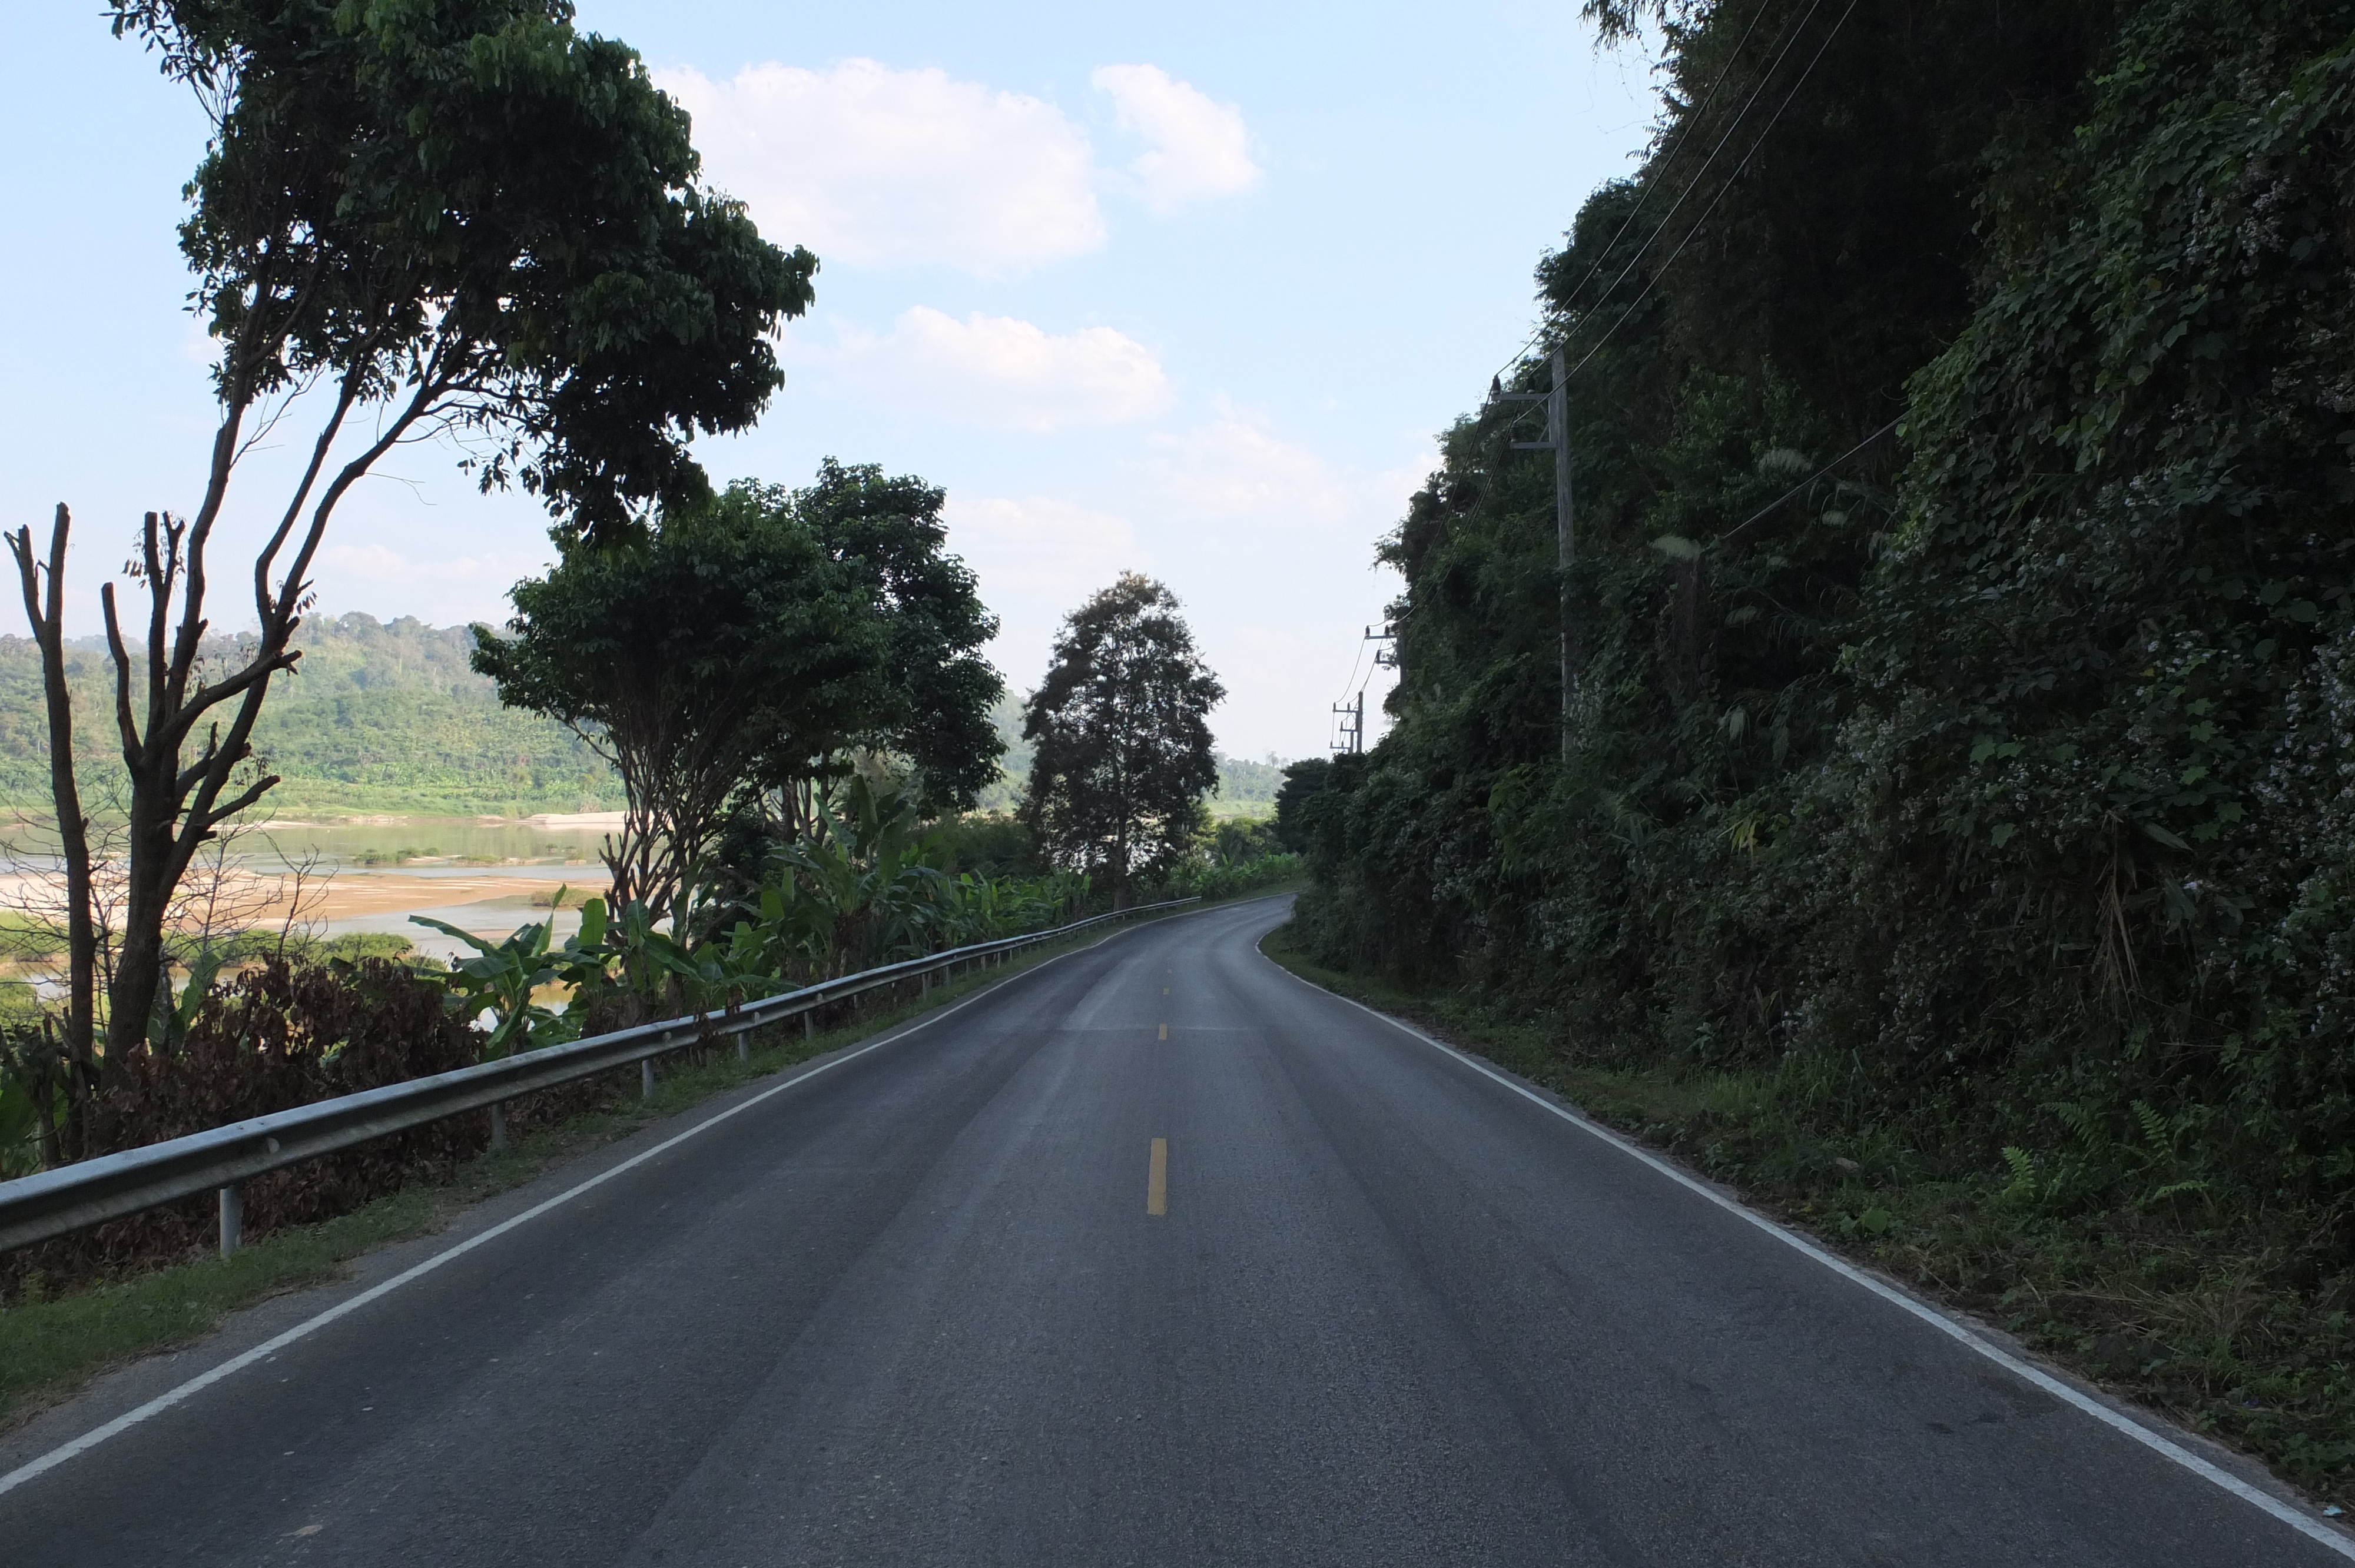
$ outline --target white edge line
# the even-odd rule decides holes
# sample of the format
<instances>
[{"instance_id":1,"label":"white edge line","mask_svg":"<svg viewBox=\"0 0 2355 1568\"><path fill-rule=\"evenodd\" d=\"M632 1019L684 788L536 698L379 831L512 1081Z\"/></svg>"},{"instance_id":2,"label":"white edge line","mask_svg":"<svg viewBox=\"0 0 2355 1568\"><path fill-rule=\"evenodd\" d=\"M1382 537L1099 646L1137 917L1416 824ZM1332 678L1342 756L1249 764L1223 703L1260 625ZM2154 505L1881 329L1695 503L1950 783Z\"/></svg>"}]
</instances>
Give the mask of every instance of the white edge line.
<instances>
[{"instance_id":1,"label":"white edge line","mask_svg":"<svg viewBox=\"0 0 2355 1568\"><path fill-rule=\"evenodd\" d=\"M1868 1274L1795 1232L1742 1204L1618 1134L1550 1099L1507 1074L1449 1045L1402 1021L1307 980L1263 955L1260 956L1281 972L1320 995L1337 1000L1426 1044L1629 1156L1927 1324L2027 1382L2254 1506L2343 1557L2355 1561L2355 1541L2267 1492L2246 1482L2158 1432L2080 1391L1978 1335L1964 1324Z\"/></svg>"},{"instance_id":2,"label":"white edge line","mask_svg":"<svg viewBox=\"0 0 2355 1568\"><path fill-rule=\"evenodd\" d=\"M1114 930L1082 948L1058 954L1033 967L999 978L966 997L725 1108L689 1128L307 1319L0 1477L0 1494L5 1494L180 1403L206 1388L272 1355L338 1319L725 1121L822 1074L939 1022L1006 985L1143 927L1132 925Z\"/></svg>"}]
</instances>

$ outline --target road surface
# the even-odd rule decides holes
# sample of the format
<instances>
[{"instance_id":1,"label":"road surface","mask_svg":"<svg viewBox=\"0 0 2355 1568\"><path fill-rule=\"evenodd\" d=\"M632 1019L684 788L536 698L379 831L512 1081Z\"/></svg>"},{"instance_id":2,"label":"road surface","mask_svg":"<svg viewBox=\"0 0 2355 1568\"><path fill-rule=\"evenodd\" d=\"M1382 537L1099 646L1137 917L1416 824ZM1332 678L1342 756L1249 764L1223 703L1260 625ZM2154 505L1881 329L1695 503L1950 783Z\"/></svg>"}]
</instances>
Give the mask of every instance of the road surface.
<instances>
[{"instance_id":1,"label":"road surface","mask_svg":"<svg viewBox=\"0 0 2355 1568\"><path fill-rule=\"evenodd\" d=\"M2085 1414L1504 1083L1278 970L1254 947L1285 908L1270 900L1142 927L1023 976L786 1088L770 1080L551 1177L394 1262L434 1255L732 1107L733 1114L0 1495L0 1562L58 1564L1114 1564L2158 1565L2343 1564L2344 1556ZM302 1320L366 1281L272 1304L262 1328ZM114 1393L43 1419L43 1440L104 1419ZM174 1360L176 1381L237 1351L236 1330Z\"/></svg>"}]
</instances>

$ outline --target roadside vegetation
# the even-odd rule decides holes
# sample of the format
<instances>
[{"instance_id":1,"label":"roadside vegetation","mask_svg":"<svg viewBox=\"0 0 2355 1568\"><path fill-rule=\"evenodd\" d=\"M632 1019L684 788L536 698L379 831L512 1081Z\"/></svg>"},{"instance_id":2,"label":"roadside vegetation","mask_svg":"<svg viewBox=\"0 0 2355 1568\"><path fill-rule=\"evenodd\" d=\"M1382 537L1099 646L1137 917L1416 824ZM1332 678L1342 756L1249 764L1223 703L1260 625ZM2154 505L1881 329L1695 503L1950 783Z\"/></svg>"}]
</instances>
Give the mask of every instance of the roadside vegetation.
<instances>
[{"instance_id":1,"label":"roadside vegetation","mask_svg":"<svg viewBox=\"0 0 2355 1568\"><path fill-rule=\"evenodd\" d=\"M1561 349L1576 501L1575 566L1556 568L1554 465L1524 404L1495 398L1445 432L1442 463L1381 553L1402 575L1393 730L1368 754L1295 766L1278 811L1317 883L1300 906L1299 950L1352 984L1379 984L1867 1254L2336 1495L2355 1482L2355 1012L2348 998L2350 714L2355 407L2346 383L2355 274L2355 5L2209 0L1816 7L1793 0L1595 1L1588 13L1666 39L1668 91L1657 142L1638 173L1597 190L1538 270L1544 327L1498 389L1544 393Z\"/></svg>"},{"instance_id":2,"label":"roadside vegetation","mask_svg":"<svg viewBox=\"0 0 2355 1568\"><path fill-rule=\"evenodd\" d=\"M127 583L104 585L108 635L98 655L62 638L69 512L9 536L33 637L0 660L12 755L38 757L48 789L45 841L14 846L0 927L0 1180L659 1017L711 1016L808 983L1160 896L1227 896L1282 883L1300 868L1263 821L1209 821L1201 799L1220 781L1202 716L1220 694L1161 588L1127 577L1071 618L1111 633L1062 649L1027 726L1042 755L1083 758L1030 772L1018 813L975 810L1001 773L1003 681L977 652L996 628L941 524L943 493L917 477L828 461L803 489L747 479L715 490L688 454L692 436L749 426L778 383L774 332L810 305L816 258L764 241L738 205L701 185L686 118L623 44L579 32L556 0L481 0L389 11L118 0L114 25L202 100L214 128L181 237L216 352L218 438L196 514L149 515ZM447 790L504 747L512 795L619 799L624 820L603 844L604 880L561 940L554 914L493 938L418 916L467 949L460 962L421 959L396 938L305 938L303 864L261 875L235 863L233 842L277 796L265 715L317 725L293 751L381 750L369 667L415 659L413 757L355 770L352 786ZM514 619L457 637L357 619L314 629L309 646L361 652L319 665L330 700L272 706L303 666L310 570L340 497L396 444L452 435L486 488L518 482L549 505L557 564L513 589ZM332 1222L478 1161L490 1118L464 1117L244 1182L245 1233L258 1242ZM212 1206L192 1200L0 1256L0 1302L25 1308L186 1260L213 1244ZM251 570L257 634L213 638L206 553L255 427L291 429L314 418L313 457ZM522 1137L604 1105L610 1089L592 1083L516 1101L507 1122ZM828 1007L823 1027L868 1028L880 997ZM221 1279L277 1278L233 1261Z\"/></svg>"},{"instance_id":3,"label":"roadside vegetation","mask_svg":"<svg viewBox=\"0 0 2355 1568\"><path fill-rule=\"evenodd\" d=\"M0 1431L19 1423L114 1364L197 1340L229 1314L269 1297L341 1277L353 1259L384 1245L436 1233L477 1202L720 1094L874 1036L1012 975L1102 938L1094 932L1021 954L1004 969L958 977L917 996L868 1004L807 1035L797 1022L753 1032L748 1061L728 1048L692 1048L666 1059L653 1097L641 1099L634 1070L511 1107L509 1147L492 1150L479 1128L456 1157L411 1165L398 1185L325 1218L282 1224L225 1260L193 1244L139 1267L119 1266L86 1280L21 1270L0 1300Z\"/></svg>"}]
</instances>

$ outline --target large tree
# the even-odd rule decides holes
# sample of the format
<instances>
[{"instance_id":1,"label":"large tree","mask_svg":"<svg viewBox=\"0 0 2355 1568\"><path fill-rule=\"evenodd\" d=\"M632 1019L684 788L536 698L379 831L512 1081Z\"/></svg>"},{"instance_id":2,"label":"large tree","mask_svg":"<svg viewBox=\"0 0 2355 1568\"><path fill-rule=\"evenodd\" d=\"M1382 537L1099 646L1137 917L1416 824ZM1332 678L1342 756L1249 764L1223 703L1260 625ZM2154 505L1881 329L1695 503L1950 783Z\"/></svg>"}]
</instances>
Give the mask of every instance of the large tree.
<instances>
[{"instance_id":1,"label":"large tree","mask_svg":"<svg viewBox=\"0 0 2355 1568\"><path fill-rule=\"evenodd\" d=\"M958 556L946 553L942 490L913 475L887 477L879 465L844 466L829 457L811 485L777 499L858 582L873 611L885 622L890 652L856 705L843 712L838 730L780 735L786 747L765 758L762 781L792 798L798 785L819 784L847 771L849 753L861 750L893 755L912 766L922 804L932 811L965 809L996 777L1004 746L990 717L1004 681L977 651L996 632L997 620L980 601L974 574Z\"/></svg>"},{"instance_id":2,"label":"large tree","mask_svg":"<svg viewBox=\"0 0 2355 1568\"><path fill-rule=\"evenodd\" d=\"M713 501L670 509L639 538L610 545L576 540L548 576L516 585L507 637L477 626L474 667L496 681L503 703L544 713L576 729L621 775L627 801L623 831L605 845L615 907L639 898L660 918L700 883L731 797L755 774L758 759L847 729L885 669L891 640L858 571L834 559L769 488L738 484Z\"/></svg>"},{"instance_id":3,"label":"large tree","mask_svg":"<svg viewBox=\"0 0 2355 1568\"><path fill-rule=\"evenodd\" d=\"M189 515L148 514L130 574L147 594L143 625L126 626L109 584L102 599L116 677L115 718L128 784L128 895L106 1019L110 1054L143 1041L164 975L163 927L174 890L201 846L277 781L247 764L254 723L273 674L292 669L314 561L336 504L388 451L441 432L455 437L485 488L518 481L583 533L611 537L648 503L704 490L687 440L750 424L780 380L772 337L780 319L807 308L815 259L765 243L739 206L699 188L686 113L654 87L633 50L577 30L565 0L476 0L333 5L293 0L114 0L115 32L141 38L206 105L214 126L180 240L198 280L191 299L220 347L213 374L219 411L199 501ZM305 460L251 568L255 636L227 668L203 661L208 548L245 452L292 417L315 419ZM46 553L24 528L10 539L37 641L56 664L67 515L62 506ZM58 761L58 808L69 897L87 904L90 851L69 758ZM92 968L76 952L69 1022L79 1054L90 1057ZM68 911L77 947L91 940L83 910Z\"/></svg>"},{"instance_id":4,"label":"large tree","mask_svg":"<svg viewBox=\"0 0 2355 1568\"><path fill-rule=\"evenodd\" d=\"M910 475L889 480L874 466L847 468L828 459L808 490L739 481L716 498L666 508L657 524L613 545L573 537L549 576L517 585L507 638L478 626L474 668L496 680L503 702L558 717L616 767L628 801L623 831L606 851L616 903L641 897L659 916L704 882L732 801L775 789L812 812L808 790L847 774L854 753L881 753L914 763L927 805L942 810L967 804L1003 749L987 717L1002 683L975 651L996 629L964 563L943 552L940 491Z\"/></svg>"},{"instance_id":5,"label":"large tree","mask_svg":"<svg viewBox=\"0 0 2355 1568\"><path fill-rule=\"evenodd\" d=\"M1135 882L1165 873L1188 853L1207 817L1202 799L1219 781L1207 714L1226 694L1199 656L1175 596L1163 584L1126 572L1066 619L1045 680L1026 705L1024 736L1037 747L1021 814L1051 860L1105 878L1120 903Z\"/></svg>"}]
</instances>

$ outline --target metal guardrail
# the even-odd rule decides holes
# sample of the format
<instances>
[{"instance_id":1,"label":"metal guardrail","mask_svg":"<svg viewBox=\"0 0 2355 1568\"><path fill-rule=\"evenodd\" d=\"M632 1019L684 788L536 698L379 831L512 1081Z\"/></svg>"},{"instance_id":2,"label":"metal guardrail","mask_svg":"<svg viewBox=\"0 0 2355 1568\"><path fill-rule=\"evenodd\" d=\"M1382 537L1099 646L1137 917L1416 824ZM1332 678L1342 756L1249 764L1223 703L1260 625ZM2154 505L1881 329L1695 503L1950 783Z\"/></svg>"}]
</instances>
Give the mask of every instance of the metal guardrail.
<instances>
[{"instance_id":1,"label":"metal guardrail","mask_svg":"<svg viewBox=\"0 0 2355 1568\"><path fill-rule=\"evenodd\" d=\"M1200 902L1190 897L1143 906L1039 932L954 948L743 1003L733 1014L711 1013L658 1022L488 1061L450 1072L324 1100L169 1140L74 1163L0 1184L0 1253L210 1191L219 1192L222 1255L235 1252L241 1242L240 1183L259 1175L474 1110L492 1108L495 1144L502 1142L504 1101L638 1062L645 1093L652 1093L654 1057L722 1034L737 1034L740 1056L749 1054L744 1033L801 1015L805 1021L820 1007L885 986L917 979L928 991L932 975L952 973L960 964L989 964L1023 948L1055 941L1099 925Z\"/></svg>"}]
</instances>

